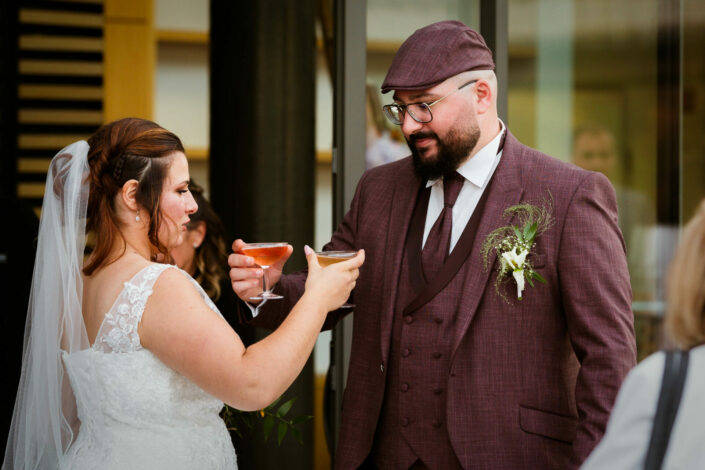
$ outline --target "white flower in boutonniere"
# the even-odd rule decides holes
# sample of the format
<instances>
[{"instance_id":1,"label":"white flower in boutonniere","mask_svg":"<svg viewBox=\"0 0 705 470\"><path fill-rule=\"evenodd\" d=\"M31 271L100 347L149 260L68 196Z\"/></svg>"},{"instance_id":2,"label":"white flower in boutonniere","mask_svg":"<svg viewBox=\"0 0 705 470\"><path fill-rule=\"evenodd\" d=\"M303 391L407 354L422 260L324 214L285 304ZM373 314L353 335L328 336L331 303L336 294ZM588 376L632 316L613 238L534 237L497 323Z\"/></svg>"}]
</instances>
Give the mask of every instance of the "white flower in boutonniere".
<instances>
[{"instance_id":1,"label":"white flower in boutonniere","mask_svg":"<svg viewBox=\"0 0 705 470\"><path fill-rule=\"evenodd\" d=\"M510 279L509 274L513 277L516 284L518 301L522 299L526 281L532 288L534 285L533 280L543 283L547 282L533 267L529 256L535 246L535 239L553 225L552 213L553 209L552 199L548 199L540 206L524 203L507 208L504 212L504 217L509 218L516 216L519 220L519 225L509 225L497 228L487 236L482 247L482 253L485 269L489 267L490 254L494 249L499 261L498 272L495 282L496 291L508 302L510 301L500 287L505 280Z\"/></svg>"},{"instance_id":2,"label":"white flower in boutonniere","mask_svg":"<svg viewBox=\"0 0 705 470\"><path fill-rule=\"evenodd\" d=\"M517 285L517 298L521 300L525 282L524 281L524 264L529 251L525 249L521 251L521 253L517 254L518 247L515 246L511 251L503 252L501 261L503 265L502 269L509 270L511 269Z\"/></svg>"}]
</instances>

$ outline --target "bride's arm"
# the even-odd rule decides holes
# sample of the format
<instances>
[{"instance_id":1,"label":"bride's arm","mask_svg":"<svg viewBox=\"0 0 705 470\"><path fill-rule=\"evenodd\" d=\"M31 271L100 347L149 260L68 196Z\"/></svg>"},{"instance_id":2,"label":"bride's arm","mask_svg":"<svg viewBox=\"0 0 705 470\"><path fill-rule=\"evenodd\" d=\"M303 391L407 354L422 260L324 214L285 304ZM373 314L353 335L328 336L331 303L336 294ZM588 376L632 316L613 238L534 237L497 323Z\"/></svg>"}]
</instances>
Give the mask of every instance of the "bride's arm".
<instances>
[{"instance_id":1,"label":"bride's arm","mask_svg":"<svg viewBox=\"0 0 705 470\"><path fill-rule=\"evenodd\" d=\"M212 395L240 410L256 410L267 406L285 391L300 372L311 352L328 311L338 308L347 298L355 283L364 254L360 254L351 260L320 269L314 254L309 254L309 273L304 294L278 329L264 339L246 348L227 322L208 307L188 279L176 270L166 270L158 279L149 298L138 330L142 345L168 366L185 376Z\"/></svg>"}]
</instances>

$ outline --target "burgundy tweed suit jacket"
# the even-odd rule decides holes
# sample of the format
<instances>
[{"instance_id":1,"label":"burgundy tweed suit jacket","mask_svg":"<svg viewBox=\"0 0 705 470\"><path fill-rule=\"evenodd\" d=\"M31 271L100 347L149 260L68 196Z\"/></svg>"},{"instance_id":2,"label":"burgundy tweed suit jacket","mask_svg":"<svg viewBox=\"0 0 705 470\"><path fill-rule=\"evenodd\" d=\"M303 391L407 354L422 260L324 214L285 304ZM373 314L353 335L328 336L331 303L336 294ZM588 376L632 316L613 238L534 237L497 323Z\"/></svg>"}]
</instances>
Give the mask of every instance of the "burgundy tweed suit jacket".
<instances>
[{"instance_id":1,"label":"burgundy tweed suit jacket","mask_svg":"<svg viewBox=\"0 0 705 470\"><path fill-rule=\"evenodd\" d=\"M464 263L470 263L460 304L448 375L446 422L452 447L464 469L576 469L601 439L619 387L636 358L630 285L623 240L619 229L614 189L603 175L577 168L524 146L508 133L471 253ZM370 453L385 390L387 364L401 260L414 205L422 181L414 173L410 157L368 171L361 178L351 207L326 249L365 249L366 257L354 294L355 309L352 348L347 386L344 394L342 428L334 461L336 469L357 469ZM534 267L548 282L525 290L523 300L507 303L494 291L496 257L492 257L493 269L484 270L479 249L490 231L509 222L502 217L504 209L521 202L539 202L550 193L555 203L554 226L537 238L532 256ZM281 322L302 291L305 272L284 276L275 290L285 295L287 301L271 302L263 307L254 323L271 328ZM330 314L326 327L332 327L340 312Z\"/></svg>"}]
</instances>

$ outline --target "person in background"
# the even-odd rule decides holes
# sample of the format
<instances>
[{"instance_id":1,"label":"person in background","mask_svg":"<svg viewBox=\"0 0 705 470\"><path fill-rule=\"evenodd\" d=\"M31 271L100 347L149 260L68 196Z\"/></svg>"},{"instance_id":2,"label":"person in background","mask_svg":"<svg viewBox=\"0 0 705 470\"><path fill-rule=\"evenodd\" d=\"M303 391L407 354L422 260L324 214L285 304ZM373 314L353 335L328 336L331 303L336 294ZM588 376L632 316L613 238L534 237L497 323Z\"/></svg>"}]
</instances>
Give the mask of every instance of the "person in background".
<instances>
[{"instance_id":1,"label":"person in background","mask_svg":"<svg viewBox=\"0 0 705 470\"><path fill-rule=\"evenodd\" d=\"M634 243L636 232L654 224L655 220L653 216L654 208L644 193L627 187L617 179L617 168L620 163L620 157L613 132L603 126L595 124L584 124L575 130L573 138L573 163L585 169L602 173L610 180L615 188L618 208L619 222L629 253L629 246Z\"/></svg>"},{"instance_id":2,"label":"person in background","mask_svg":"<svg viewBox=\"0 0 705 470\"><path fill-rule=\"evenodd\" d=\"M684 229L683 236L672 261L667 278L667 296L666 327L676 345L685 350L690 350L689 367L679 407L670 437L662 468L687 470L702 469L705 462L705 428L702 424L705 419L705 405L702 400L705 395L705 265L701 257L705 252L705 201L702 201L694 216ZM658 352L645 359L628 374L620 390L603 439L584 464L581 470L601 470L606 469L635 470L643 468L650 440L665 365L665 352Z\"/></svg>"},{"instance_id":3,"label":"person in background","mask_svg":"<svg viewBox=\"0 0 705 470\"><path fill-rule=\"evenodd\" d=\"M401 142L393 138L387 119L383 115L377 92L373 85L368 84L366 87L366 166L368 169L379 165L392 162L409 155L409 148Z\"/></svg>"},{"instance_id":4,"label":"person in background","mask_svg":"<svg viewBox=\"0 0 705 470\"><path fill-rule=\"evenodd\" d=\"M201 286L233 328L239 333L240 323L233 318L236 298L230 286L228 274L225 229L219 217L204 194L204 189L192 180L189 184L189 189L198 206L197 211L190 215L190 221L186 227L186 232L182 243L170 251L176 265L192 276Z\"/></svg>"}]
</instances>

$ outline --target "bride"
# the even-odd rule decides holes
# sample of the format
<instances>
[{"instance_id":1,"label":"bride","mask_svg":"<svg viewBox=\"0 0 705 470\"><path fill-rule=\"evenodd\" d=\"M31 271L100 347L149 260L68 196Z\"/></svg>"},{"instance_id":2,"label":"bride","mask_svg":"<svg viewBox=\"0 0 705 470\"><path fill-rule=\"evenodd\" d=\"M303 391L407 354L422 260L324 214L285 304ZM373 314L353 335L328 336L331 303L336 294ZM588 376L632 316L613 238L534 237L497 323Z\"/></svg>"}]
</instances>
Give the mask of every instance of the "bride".
<instances>
[{"instance_id":1,"label":"bride","mask_svg":"<svg viewBox=\"0 0 705 470\"><path fill-rule=\"evenodd\" d=\"M305 247L309 266L306 292L279 329L263 340L246 348L193 278L171 264L161 264L154 260L170 260L169 250L180 243L196 204L188 189L190 170L179 138L150 121L128 118L102 126L88 141L75 142L53 158L47 179L25 339L22 372L3 469L193 469L232 469L238 466L229 435L219 415L223 402L242 410L262 409L283 393L303 368L327 313L343 304L354 285L365 255L321 269L309 247ZM84 263L85 233L94 238L94 248Z\"/></svg>"}]
</instances>

